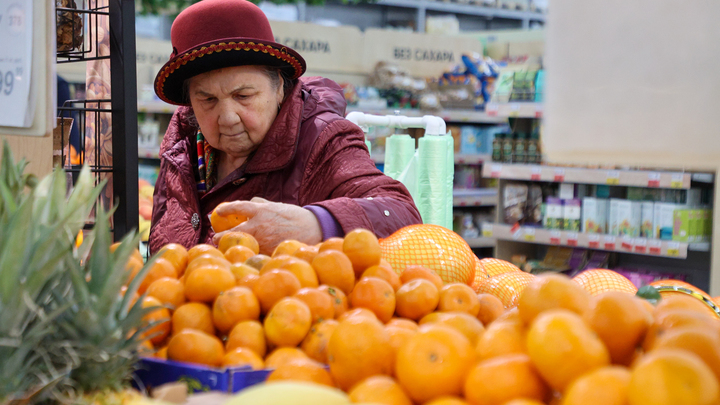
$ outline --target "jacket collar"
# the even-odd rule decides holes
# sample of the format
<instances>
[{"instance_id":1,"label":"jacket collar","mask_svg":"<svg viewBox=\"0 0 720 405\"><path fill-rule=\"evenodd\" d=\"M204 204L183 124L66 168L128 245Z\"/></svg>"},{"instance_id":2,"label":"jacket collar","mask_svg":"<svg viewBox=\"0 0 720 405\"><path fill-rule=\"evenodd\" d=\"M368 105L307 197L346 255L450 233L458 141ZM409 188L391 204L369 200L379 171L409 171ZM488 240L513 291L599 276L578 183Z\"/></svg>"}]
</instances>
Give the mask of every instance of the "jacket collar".
<instances>
[{"instance_id":1,"label":"jacket collar","mask_svg":"<svg viewBox=\"0 0 720 405\"><path fill-rule=\"evenodd\" d=\"M288 98L283 103L281 109L261 144L251 158L245 169L245 173L259 173L279 170L290 164L294 157L298 140L303 112L303 101L302 82L298 81Z\"/></svg>"}]
</instances>

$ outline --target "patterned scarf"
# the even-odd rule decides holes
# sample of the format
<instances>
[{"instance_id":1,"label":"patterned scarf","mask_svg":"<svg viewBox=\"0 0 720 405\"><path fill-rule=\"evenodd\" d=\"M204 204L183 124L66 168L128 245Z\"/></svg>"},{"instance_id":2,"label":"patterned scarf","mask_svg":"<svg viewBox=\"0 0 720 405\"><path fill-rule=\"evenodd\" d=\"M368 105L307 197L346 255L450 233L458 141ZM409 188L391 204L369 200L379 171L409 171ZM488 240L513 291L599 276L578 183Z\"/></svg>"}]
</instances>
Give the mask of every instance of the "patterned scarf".
<instances>
[{"instance_id":1,"label":"patterned scarf","mask_svg":"<svg viewBox=\"0 0 720 405\"><path fill-rule=\"evenodd\" d=\"M198 130L197 137L197 152L198 160L199 180L197 183L197 187L198 193L202 196L215 186L217 181L216 170L216 164L217 152L205 139L202 133Z\"/></svg>"}]
</instances>

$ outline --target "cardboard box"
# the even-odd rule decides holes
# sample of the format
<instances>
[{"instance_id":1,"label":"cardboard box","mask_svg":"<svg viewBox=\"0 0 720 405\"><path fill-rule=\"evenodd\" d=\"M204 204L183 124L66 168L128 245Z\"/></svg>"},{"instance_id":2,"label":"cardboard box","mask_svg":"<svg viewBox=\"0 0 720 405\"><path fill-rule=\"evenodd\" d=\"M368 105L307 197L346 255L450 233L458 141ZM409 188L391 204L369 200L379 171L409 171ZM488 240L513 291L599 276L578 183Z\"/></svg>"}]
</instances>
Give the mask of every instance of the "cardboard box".
<instances>
[{"instance_id":1,"label":"cardboard box","mask_svg":"<svg viewBox=\"0 0 720 405\"><path fill-rule=\"evenodd\" d=\"M618 207L621 200L615 199L610 199L608 206L608 234L617 236L619 231L617 217L618 219Z\"/></svg>"},{"instance_id":2,"label":"cardboard box","mask_svg":"<svg viewBox=\"0 0 720 405\"><path fill-rule=\"evenodd\" d=\"M654 219L653 224L655 229L653 238L665 240L672 240L674 227L674 211L682 207L680 205L671 203L655 203L654 212Z\"/></svg>"},{"instance_id":3,"label":"cardboard box","mask_svg":"<svg viewBox=\"0 0 720 405\"><path fill-rule=\"evenodd\" d=\"M641 202L641 225L640 236L647 238L655 238L654 233L654 202Z\"/></svg>"},{"instance_id":4,"label":"cardboard box","mask_svg":"<svg viewBox=\"0 0 720 405\"><path fill-rule=\"evenodd\" d=\"M639 202L615 199L611 199L610 203L611 233L612 235L636 237L640 236L641 218L641 203Z\"/></svg>"},{"instance_id":5,"label":"cardboard box","mask_svg":"<svg viewBox=\"0 0 720 405\"><path fill-rule=\"evenodd\" d=\"M563 229L569 231L580 231L581 225L581 204L580 200L576 199L572 199L568 200L565 200L563 206Z\"/></svg>"},{"instance_id":6,"label":"cardboard box","mask_svg":"<svg viewBox=\"0 0 720 405\"><path fill-rule=\"evenodd\" d=\"M582 232L587 233L597 233L602 234L607 233L608 224L607 223L608 205L609 201L605 199L591 197L583 198L582 213Z\"/></svg>"},{"instance_id":7,"label":"cardboard box","mask_svg":"<svg viewBox=\"0 0 720 405\"><path fill-rule=\"evenodd\" d=\"M692 222L694 222L695 214L695 210L687 209L676 209L673 213L673 229L672 240L682 242L691 242L691 239L694 239L694 234L692 237L693 229Z\"/></svg>"},{"instance_id":8,"label":"cardboard box","mask_svg":"<svg viewBox=\"0 0 720 405\"><path fill-rule=\"evenodd\" d=\"M216 391L231 393L237 392L252 385L265 381L272 370L252 370L249 366L235 368L217 369L204 366L151 358L142 358L135 374L146 387L156 387L173 381L185 381L193 392Z\"/></svg>"},{"instance_id":9,"label":"cardboard box","mask_svg":"<svg viewBox=\"0 0 720 405\"><path fill-rule=\"evenodd\" d=\"M547 198L545 220L545 228L550 229L563 229L563 204L561 199L552 197Z\"/></svg>"}]
</instances>

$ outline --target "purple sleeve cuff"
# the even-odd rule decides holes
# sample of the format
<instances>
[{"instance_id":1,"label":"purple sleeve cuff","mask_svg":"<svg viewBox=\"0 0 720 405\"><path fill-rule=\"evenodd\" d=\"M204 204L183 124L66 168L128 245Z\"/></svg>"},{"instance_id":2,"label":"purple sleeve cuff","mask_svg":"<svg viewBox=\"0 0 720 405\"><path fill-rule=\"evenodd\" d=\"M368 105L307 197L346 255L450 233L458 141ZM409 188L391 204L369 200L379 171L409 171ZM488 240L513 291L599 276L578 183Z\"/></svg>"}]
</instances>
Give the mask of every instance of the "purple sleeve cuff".
<instances>
[{"instance_id":1,"label":"purple sleeve cuff","mask_svg":"<svg viewBox=\"0 0 720 405\"><path fill-rule=\"evenodd\" d=\"M344 233L339 223L329 211L323 207L315 205L309 205L302 207L312 212L318 220L323 234L323 240L326 240L332 237L343 237Z\"/></svg>"}]
</instances>

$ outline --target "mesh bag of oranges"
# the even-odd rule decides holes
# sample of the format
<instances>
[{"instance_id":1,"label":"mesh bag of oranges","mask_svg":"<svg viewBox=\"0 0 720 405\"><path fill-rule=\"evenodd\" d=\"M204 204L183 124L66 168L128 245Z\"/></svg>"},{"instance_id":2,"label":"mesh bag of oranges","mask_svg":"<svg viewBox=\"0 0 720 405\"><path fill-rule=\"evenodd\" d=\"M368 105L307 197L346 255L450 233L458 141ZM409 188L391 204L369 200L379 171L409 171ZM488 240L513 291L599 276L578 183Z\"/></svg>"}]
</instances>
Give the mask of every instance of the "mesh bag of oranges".
<instances>
[{"instance_id":1,"label":"mesh bag of oranges","mask_svg":"<svg viewBox=\"0 0 720 405\"><path fill-rule=\"evenodd\" d=\"M379 241L383 258L388 261L396 272L401 272L409 265L422 265L436 272L445 283L458 282L471 285L474 280L476 268L475 255L465 241L457 234L441 226L425 224L404 227L388 237Z\"/></svg>"}]
</instances>

